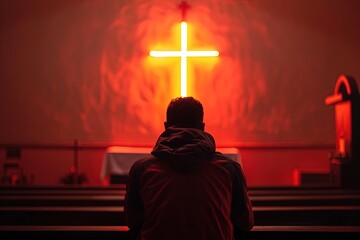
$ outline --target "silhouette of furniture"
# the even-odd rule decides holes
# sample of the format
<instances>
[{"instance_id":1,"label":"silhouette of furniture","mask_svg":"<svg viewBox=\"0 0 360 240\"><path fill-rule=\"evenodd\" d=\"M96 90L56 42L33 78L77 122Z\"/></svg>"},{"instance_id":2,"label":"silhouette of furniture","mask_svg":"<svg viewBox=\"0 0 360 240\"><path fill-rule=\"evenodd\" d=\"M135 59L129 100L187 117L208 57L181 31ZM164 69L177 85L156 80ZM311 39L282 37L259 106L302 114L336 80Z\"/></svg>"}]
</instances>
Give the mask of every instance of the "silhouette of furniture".
<instances>
[{"instance_id":1,"label":"silhouette of furniture","mask_svg":"<svg viewBox=\"0 0 360 240\"><path fill-rule=\"evenodd\" d=\"M153 148L128 147L117 146L113 146L106 149L105 155L103 159L100 177L103 181L106 186L107 183L114 184L125 183L129 171L134 162L150 154ZM220 148L216 150L219 151L233 160L238 162L241 164L240 154L237 148Z\"/></svg>"},{"instance_id":2,"label":"silhouette of furniture","mask_svg":"<svg viewBox=\"0 0 360 240\"><path fill-rule=\"evenodd\" d=\"M360 99L359 92L355 78L347 75L340 75L335 85L334 94L326 98L325 101L326 105L334 105L335 115L336 148L334 153L331 154L330 161L333 181L343 187L360 187Z\"/></svg>"},{"instance_id":3,"label":"silhouette of furniture","mask_svg":"<svg viewBox=\"0 0 360 240\"><path fill-rule=\"evenodd\" d=\"M6 148L6 156L5 160L3 164L3 172L1 182L5 185L16 185L20 183L24 182L24 175L22 171L21 160L21 149L16 147L10 147Z\"/></svg>"}]
</instances>

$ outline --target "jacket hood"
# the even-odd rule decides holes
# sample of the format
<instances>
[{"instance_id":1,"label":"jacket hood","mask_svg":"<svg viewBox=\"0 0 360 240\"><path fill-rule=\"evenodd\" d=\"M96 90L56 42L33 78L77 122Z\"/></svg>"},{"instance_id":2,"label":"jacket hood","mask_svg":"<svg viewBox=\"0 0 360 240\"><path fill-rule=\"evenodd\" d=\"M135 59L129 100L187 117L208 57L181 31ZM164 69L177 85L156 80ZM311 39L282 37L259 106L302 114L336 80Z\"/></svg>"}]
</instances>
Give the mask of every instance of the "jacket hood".
<instances>
[{"instance_id":1,"label":"jacket hood","mask_svg":"<svg viewBox=\"0 0 360 240\"><path fill-rule=\"evenodd\" d=\"M210 159L214 156L216 147L214 138L208 133L199 129L176 127L168 127L159 137L151 154L158 158L169 162L170 165L178 171L182 173L187 174L195 172L203 160Z\"/></svg>"}]
</instances>

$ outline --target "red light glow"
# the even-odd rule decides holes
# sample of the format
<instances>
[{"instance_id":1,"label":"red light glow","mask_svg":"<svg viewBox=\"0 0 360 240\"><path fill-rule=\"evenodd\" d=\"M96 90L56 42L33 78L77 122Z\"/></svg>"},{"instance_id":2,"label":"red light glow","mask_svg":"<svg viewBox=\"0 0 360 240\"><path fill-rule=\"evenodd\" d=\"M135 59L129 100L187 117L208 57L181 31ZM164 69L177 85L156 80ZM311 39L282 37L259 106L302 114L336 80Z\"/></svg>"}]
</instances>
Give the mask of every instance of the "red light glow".
<instances>
[{"instance_id":1,"label":"red light glow","mask_svg":"<svg viewBox=\"0 0 360 240\"><path fill-rule=\"evenodd\" d=\"M153 57L179 57L181 58L180 69L180 82L181 89L180 96L187 96L187 58L190 57L215 57L219 55L219 52L214 50L206 51L189 51L188 48L188 29L186 21L182 21L181 24L181 31L180 35L181 41L181 50L179 51L150 51L149 55Z\"/></svg>"},{"instance_id":2,"label":"red light glow","mask_svg":"<svg viewBox=\"0 0 360 240\"><path fill-rule=\"evenodd\" d=\"M334 89L329 82L342 70L358 76L359 54L354 49L358 44L359 31L353 31L353 19L345 16L357 16L351 6L346 12L315 1L305 4L301 1L285 1L275 4L270 1L189 1L190 8L182 18L176 5L180 2L158 0L148 1L139 0L109 1L20 1L3 0L2 33L2 87L0 143L30 142L72 142L75 137L81 141L113 142L134 146L152 145L163 129L166 107L170 99L181 94L181 58L186 58L186 94L200 100L204 104L206 128L217 140L218 144L230 146L244 142L300 142L333 143L333 111L323 106L323 97ZM181 50L181 21L187 21L187 55L191 51L218 50L221 57L155 57L149 56L149 51ZM341 85L345 96L349 87ZM299 7L306 7L307 11L299 11ZM340 1L337 6L344 6ZM329 54L334 57L329 61ZM336 96L335 101L342 97Z\"/></svg>"}]
</instances>

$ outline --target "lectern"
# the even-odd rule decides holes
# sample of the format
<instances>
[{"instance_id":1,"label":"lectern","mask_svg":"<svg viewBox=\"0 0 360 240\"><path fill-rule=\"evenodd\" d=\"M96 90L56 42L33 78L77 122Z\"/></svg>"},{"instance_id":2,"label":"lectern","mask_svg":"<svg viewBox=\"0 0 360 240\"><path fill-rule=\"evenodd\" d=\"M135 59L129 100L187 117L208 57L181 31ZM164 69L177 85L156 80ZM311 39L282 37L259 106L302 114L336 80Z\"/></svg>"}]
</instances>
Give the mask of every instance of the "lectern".
<instances>
[{"instance_id":1,"label":"lectern","mask_svg":"<svg viewBox=\"0 0 360 240\"><path fill-rule=\"evenodd\" d=\"M334 183L342 187L353 187L360 188L360 99L359 92L355 78L348 75L340 75L335 85L334 94L325 98L326 105L334 105L335 115L335 131L336 147L335 152L331 154L330 161L332 173L332 177Z\"/></svg>"}]
</instances>

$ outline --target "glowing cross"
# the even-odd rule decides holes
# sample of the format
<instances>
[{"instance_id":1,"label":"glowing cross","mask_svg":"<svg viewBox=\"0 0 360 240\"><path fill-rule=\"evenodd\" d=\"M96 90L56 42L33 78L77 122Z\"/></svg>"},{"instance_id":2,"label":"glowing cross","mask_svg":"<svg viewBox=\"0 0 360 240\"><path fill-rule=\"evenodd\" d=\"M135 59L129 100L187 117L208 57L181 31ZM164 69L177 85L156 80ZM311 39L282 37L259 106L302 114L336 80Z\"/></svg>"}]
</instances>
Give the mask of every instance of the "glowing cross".
<instances>
[{"instance_id":1,"label":"glowing cross","mask_svg":"<svg viewBox=\"0 0 360 240\"><path fill-rule=\"evenodd\" d=\"M187 24L185 20L184 21L186 11L189 7L184 0L179 6L182 11L182 17L183 19L181 23L181 51L150 51L150 56L155 57L180 57L181 59L180 71L181 87L181 96L187 96L187 57L211 57L218 56L220 52L211 50L212 51L188 51L187 46Z\"/></svg>"}]
</instances>

